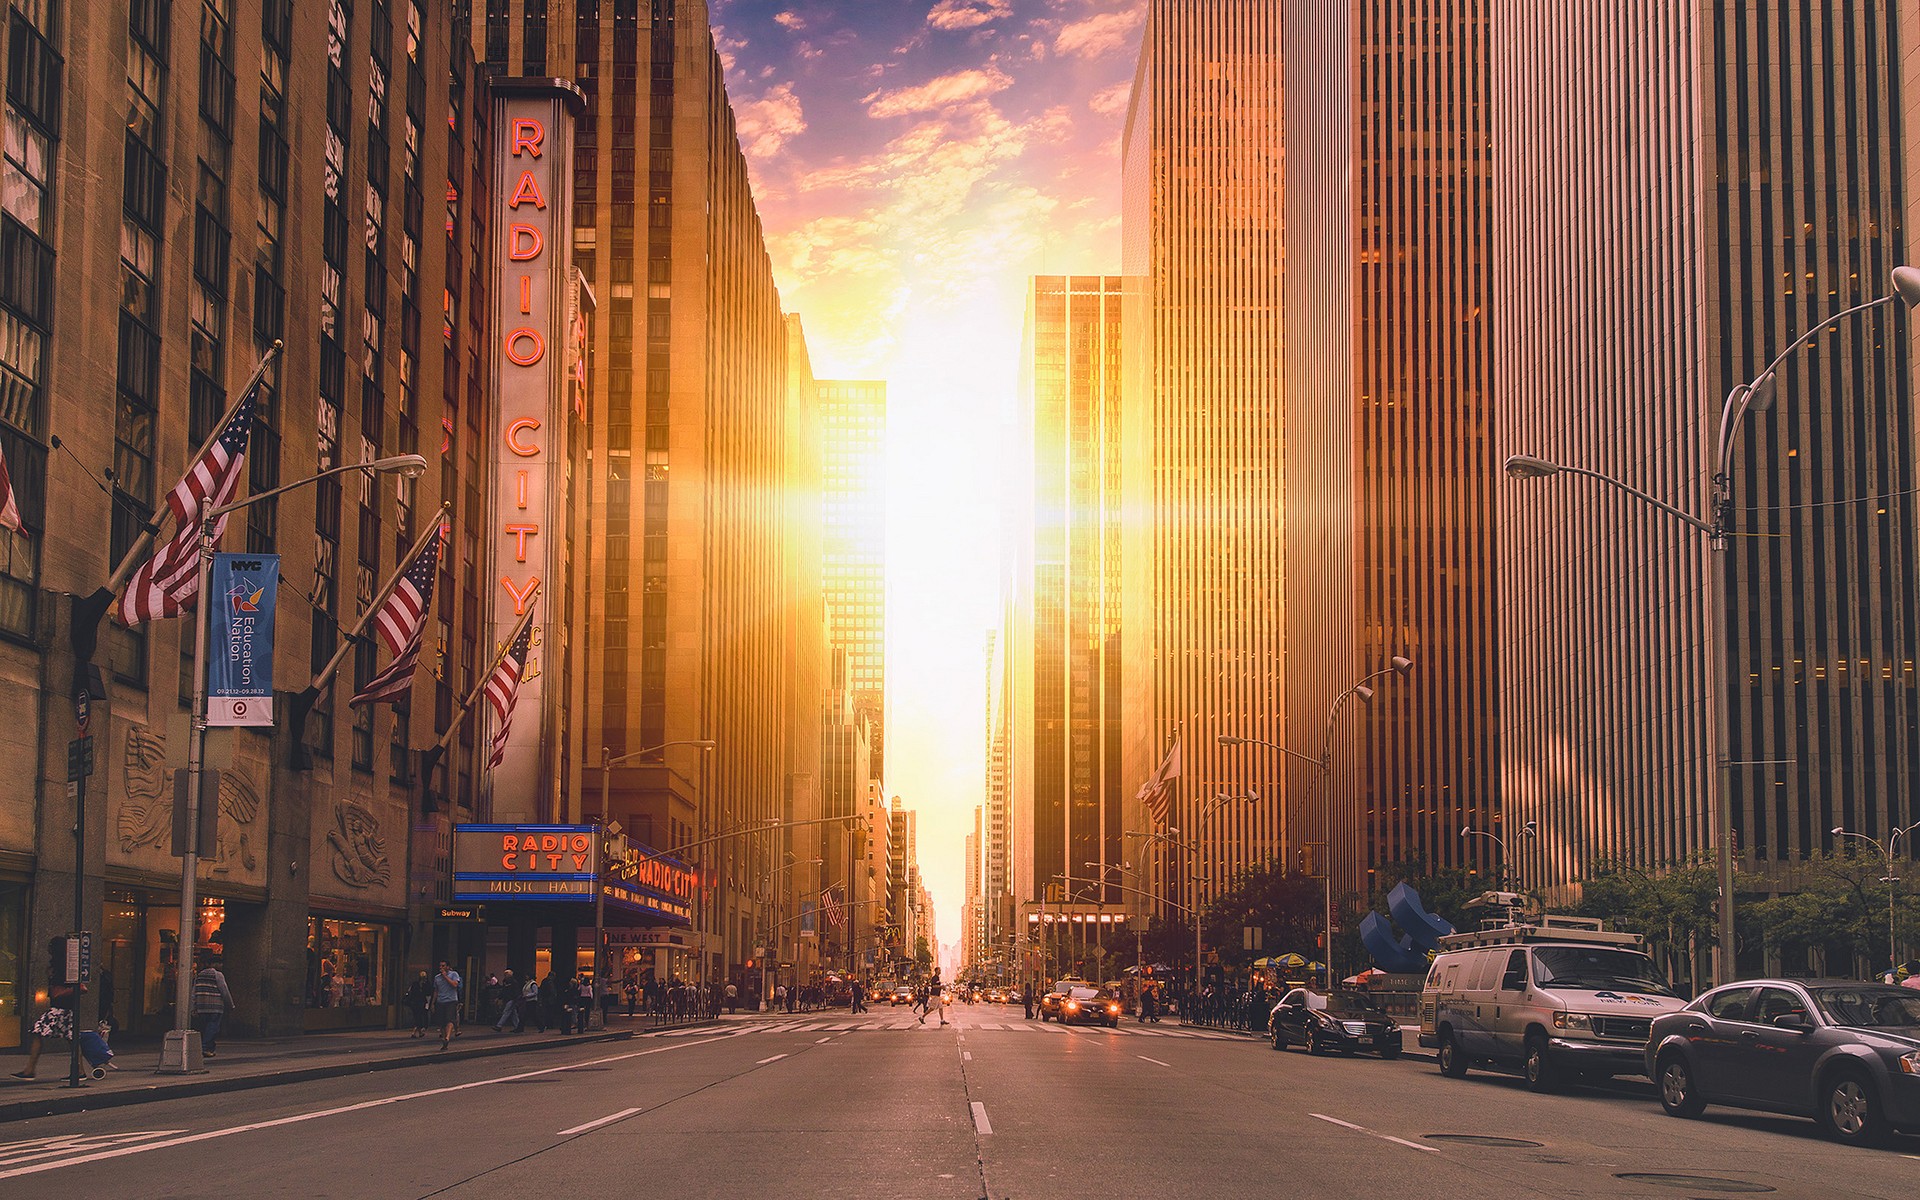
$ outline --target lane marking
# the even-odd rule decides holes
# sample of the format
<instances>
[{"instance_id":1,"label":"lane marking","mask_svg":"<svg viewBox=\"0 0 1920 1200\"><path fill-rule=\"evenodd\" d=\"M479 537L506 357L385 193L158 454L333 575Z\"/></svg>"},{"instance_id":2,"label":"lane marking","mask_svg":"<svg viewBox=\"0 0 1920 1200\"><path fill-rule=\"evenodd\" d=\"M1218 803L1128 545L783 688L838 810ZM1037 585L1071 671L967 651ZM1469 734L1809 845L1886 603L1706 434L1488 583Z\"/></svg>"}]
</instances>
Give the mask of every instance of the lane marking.
<instances>
[{"instance_id":1,"label":"lane marking","mask_svg":"<svg viewBox=\"0 0 1920 1200\"><path fill-rule=\"evenodd\" d=\"M782 1053L758 1061L755 1065L766 1065L781 1060L789 1055Z\"/></svg>"},{"instance_id":2,"label":"lane marking","mask_svg":"<svg viewBox=\"0 0 1920 1200\"><path fill-rule=\"evenodd\" d=\"M1329 1116L1317 1113L1309 1113L1308 1115L1328 1123L1426 1153L1439 1154L1438 1149L1412 1142Z\"/></svg>"},{"instance_id":3,"label":"lane marking","mask_svg":"<svg viewBox=\"0 0 1920 1200\"><path fill-rule=\"evenodd\" d=\"M1143 1055L1136 1055L1136 1057L1148 1062L1171 1069L1171 1064Z\"/></svg>"},{"instance_id":4,"label":"lane marking","mask_svg":"<svg viewBox=\"0 0 1920 1200\"><path fill-rule=\"evenodd\" d=\"M814 1044L825 1044L831 1041L831 1037L822 1037L824 1038L817 1039Z\"/></svg>"},{"instance_id":5,"label":"lane marking","mask_svg":"<svg viewBox=\"0 0 1920 1200\"><path fill-rule=\"evenodd\" d=\"M972 1053L968 1051L962 1051L962 1057L963 1061L972 1061L973 1057Z\"/></svg>"},{"instance_id":6,"label":"lane marking","mask_svg":"<svg viewBox=\"0 0 1920 1200\"><path fill-rule=\"evenodd\" d=\"M599 1119L557 1132L556 1137L567 1137L585 1132L629 1117L641 1111L639 1108L628 1108Z\"/></svg>"},{"instance_id":7,"label":"lane marking","mask_svg":"<svg viewBox=\"0 0 1920 1200\"><path fill-rule=\"evenodd\" d=\"M695 1041L683 1041L650 1049L508 1075L373 1099L342 1106L107 1150L53 1162L28 1165L0 1172L0 1180L162 1149L208 1141L244 1133L298 1124L328 1117L358 1112L408 1101L452 1094L489 1086L717 1043L737 1035L722 1035Z\"/></svg>"},{"instance_id":8,"label":"lane marking","mask_svg":"<svg viewBox=\"0 0 1920 1200\"><path fill-rule=\"evenodd\" d=\"M0 1144L0 1166L9 1166L67 1153L116 1146L148 1139L176 1135L186 1131L177 1129L98 1135L75 1134L41 1138L4 1144Z\"/></svg>"},{"instance_id":9,"label":"lane marking","mask_svg":"<svg viewBox=\"0 0 1920 1200\"><path fill-rule=\"evenodd\" d=\"M993 1131L983 1102L975 1101L970 1104L976 1133L982 1135L990 1135Z\"/></svg>"}]
</instances>

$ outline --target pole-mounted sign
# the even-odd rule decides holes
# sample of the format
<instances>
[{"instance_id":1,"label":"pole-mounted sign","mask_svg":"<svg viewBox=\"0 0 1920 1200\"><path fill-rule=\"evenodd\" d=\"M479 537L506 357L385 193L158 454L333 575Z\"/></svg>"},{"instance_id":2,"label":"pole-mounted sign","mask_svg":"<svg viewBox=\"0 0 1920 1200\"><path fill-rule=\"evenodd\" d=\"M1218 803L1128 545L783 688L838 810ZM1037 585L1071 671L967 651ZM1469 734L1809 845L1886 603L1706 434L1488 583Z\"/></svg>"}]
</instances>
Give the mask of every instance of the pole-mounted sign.
<instances>
[{"instance_id":1,"label":"pole-mounted sign","mask_svg":"<svg viewBox=\"0 0 1920 1200\"><path fill-rule=\"evenodd\" d=\"M213 620L210 639L207 726L252 727L273 725L273 644L275 603L279 573L279 555L221 554L214 554L207 600L211 600Z\"/></svg>"}]
</instances>

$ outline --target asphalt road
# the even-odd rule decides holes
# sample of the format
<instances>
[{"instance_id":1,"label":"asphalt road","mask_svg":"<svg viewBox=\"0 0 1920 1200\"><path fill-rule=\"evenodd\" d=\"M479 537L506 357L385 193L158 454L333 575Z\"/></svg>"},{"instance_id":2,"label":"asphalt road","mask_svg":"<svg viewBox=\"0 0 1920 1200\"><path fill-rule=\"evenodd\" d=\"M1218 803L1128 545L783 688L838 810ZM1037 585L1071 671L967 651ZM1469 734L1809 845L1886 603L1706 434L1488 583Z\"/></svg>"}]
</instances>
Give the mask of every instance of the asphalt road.
<instances>
[{"instance_id":1,"label":"asphalt road","mask_svg":"<svg viewBox=\"0 0 1920 1200\"><path fill-rule=\"evenodd\" d=\"M948 1028L915 1025L902 1009L878 1009L855 1028L846 1014L751 1022L505 1060L489 1059L21 1122L0 1127L0 1195L456 1197L549 1196L793 1197L1322 1196L1707 1196L1765 1192L1784 1197L1912 1197L1920 1177L1920 1138L1883 1150L1850 1150L1824 1142L1810 1122L1715 1110L1691 1123L1665 1117L1645 1084L1535 1098L1516 1081L1483 1074L1447 1081L1427 1061L1321 1058L1176 1026L1064 1029L1024 1022L1016 1009L958 1007ZM1455 1140L1461 1136L1518 1142L1494 1145Z\"/></svg>"}]
</instances>

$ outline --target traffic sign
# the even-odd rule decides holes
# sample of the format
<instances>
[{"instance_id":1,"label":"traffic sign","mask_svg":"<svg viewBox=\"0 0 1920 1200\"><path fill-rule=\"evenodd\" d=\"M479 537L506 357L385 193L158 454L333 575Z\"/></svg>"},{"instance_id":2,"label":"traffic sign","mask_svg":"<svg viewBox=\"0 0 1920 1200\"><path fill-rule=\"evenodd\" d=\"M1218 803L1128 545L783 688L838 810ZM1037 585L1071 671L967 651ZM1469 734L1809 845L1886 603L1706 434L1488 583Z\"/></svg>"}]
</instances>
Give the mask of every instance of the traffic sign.
<instances>
[{"instance_id":1,"label":"traffic sign","mask_svg":"<svg viewBox=\"0 0 1920 1200\"><path fill-rule=\"evenodd\" d=\"M95 770L94 741L91 736L83 736L70 740L68 750L68 782L74 782L92 775Z\"/></svg>"}]
</instances>

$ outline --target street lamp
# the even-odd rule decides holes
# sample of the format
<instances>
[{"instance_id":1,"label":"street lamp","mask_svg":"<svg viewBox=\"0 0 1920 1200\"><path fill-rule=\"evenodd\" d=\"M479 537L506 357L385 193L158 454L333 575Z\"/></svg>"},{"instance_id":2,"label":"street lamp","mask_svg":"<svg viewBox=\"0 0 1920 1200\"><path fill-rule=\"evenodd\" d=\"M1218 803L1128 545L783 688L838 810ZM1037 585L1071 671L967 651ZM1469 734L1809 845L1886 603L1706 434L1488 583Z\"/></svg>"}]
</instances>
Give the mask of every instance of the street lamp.
<instances>
[{"instance_id":1,"label":"street lamp","mask_svg":"<svg viewBox=\"0 0 1920 1200\"><path fill-rule=\"evenodd\" d=\"M1323 917L1324 961L1327 985L1331 987L1334 977L1333 962L1332 881L1333 803L1330 782L1334 731L1338 714L1348 699L1357 697L1364 703L1371 701L1375 693L1372 682L1390 676L1406 676L1414 665L1410 658L1393 654L1386 667L1365 676L1334 698L1326 713L1320 754L1316 759L1269 740L1224 734L1218 735L1216 741L1223 746L1256 745L1312 765L1316 772L1309 789L1319 784L1325 806L1325 830L1327 855ZM1286 801L1283 787L1282 842L1283 863L1288 849L1286 840L1289 833L1284 808Z\"/></svg>"},{"instance_id":2,"label":"street lamp","mask_svg":"<svg viewBox=\"0 0 1920 1200\"><path fill-rule=\"evenodd\" d=\"M197 888L199 812L207 712L206 660L212 604L208 600L209 579L220 519L248 506L353 470L415 478L428 466L422 455L408 454L329 468L311 476L228 503L207 508L200 514L193 666L194 688L189 728L185 810L185 838L182 847L182 875L176 979L174 1029L166 1033L158 1071L165 1074L194 1073L203 1069L199 1034L191 1025L191 1002L194 972L192 958L197 942Z\"/></svg>"},{"instance_id":3,"label":"street lamp","mask_svg":"<svg viewBox=\"0 0 1920 1200\"><path fill-rule=\"evenodd\" d=\"M613 756L609 747L603 745L601 755L600 796L600 819L603 831L617 831L609 812L611 767L676 746L687 745L711 752L717 743L709 739L677 739L618 756ZM605 967L604 879L595 879L595 940L592 994L594 1007L598 1009ZM604 1008L602 1022L604 1028Z\"/></svg>"},{"instance_id":4,"label":"street lamp","mask_svg":"<svg viewBox=\"0 0 1920 1200\"><path fill-rule=\"evenodd\" d=\"M1891 292L1840 311L1796 337L1752 380L1734 386L1724 400L1708 488L1710 519L1706 521L1603 472L1560 464L1532 455L1516 454L1505 459L1505 471L1516 480L1537 480L1564 474L1585 476L1620 491L1705 535L1711 551L1724 552L1732 515L1730 468L1733 451L1748 412L1771 406L1777 389L1776 371L1803 346L1844 318L1896 303L1908 309L1920 304L1920 268L1902 265L1891 271ZM1731 819L1731 704L1721 697L1723 664L1720 657L1728 641L1724 572L1710 563L1703 595L1709 610L1704 655L1707 666L1706 705L1715 736L1716 768L1709 777L1709 800L1713 815L1720 897L1716 945L1715 984L1730 983L1734 973L1734 884Z\"/></svg>"},{"instance_id":5,"label":"street lamp","mask_svg":"<svg viewBox=\"0 0 1920 1200\"><path fill-rule=\"evenodd\" d=\"M1498 846L1500 853L1500 866L1496 876L1496 885L1503 883L1507 857L1507 848L1505 839L1498 834L1484 830L1477 830L1469 825L1463 828L1461 834L1462 838L1480 837L1490 839ZM1530 839L1537 838L1537 821L1527 820L1521 828L1519 835Z\"/></svg>"},{"instance_id":6,"label":"street lamp","mask_svg":"<svg viewBox=\"0 0 1920 1200\"><path fill-rule=\"evenodd\" d=\"M808 860L797 860L789 850L785 855L790 860L766 875L764 879L769 891L773 890L773 883L782 874L796 866L805 865L819 865L824 863L824 858L818 857ZM767 1012L770 992L769 987L767 959L771 956L763 952L762 957L762 985L759 1011ZM776 932L788 922L784 919L775 923L769 930L770 934ZM775 908L778 916L779 909Z\"/></svg>"},{"instance_id":7,"label":"street lamp","mask_svg":"<svg viewBox=\"0 0 1920 1200\"><path fill-rule=\"evenodd\" d=\"M1897 946L1895 916L1896 884L1900 881L1895 872L1894 860L1901 838L1920 830L1920 821L1906 827L1894 829L1883 842L1864 834L1850 832L1841 827L1835 827L1829 832L1837 837L1864 841L1880 852L1886 860L1887 874L1883 881L1888 885L1889 895L1888 917L1889 921L1889 966L1891 971L1897 967Z\"/></svg>"}]
</instances>

